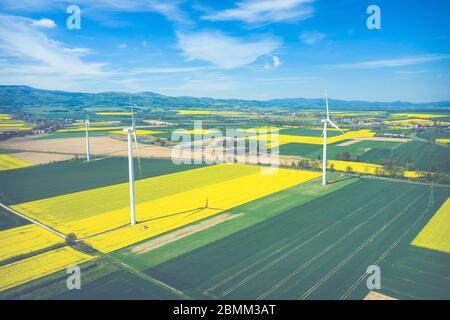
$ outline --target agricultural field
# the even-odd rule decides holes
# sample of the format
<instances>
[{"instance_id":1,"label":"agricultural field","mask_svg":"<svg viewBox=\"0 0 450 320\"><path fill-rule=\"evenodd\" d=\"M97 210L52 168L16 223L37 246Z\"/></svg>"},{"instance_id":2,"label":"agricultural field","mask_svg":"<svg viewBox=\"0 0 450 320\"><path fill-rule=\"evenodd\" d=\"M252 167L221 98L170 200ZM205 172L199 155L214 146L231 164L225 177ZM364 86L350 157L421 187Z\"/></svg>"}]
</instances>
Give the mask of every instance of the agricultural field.
<instances>
[{"instance_id":1,"label":"agricultural field","mask_svg":"<svg viewBox=\"0 0 450 320\"><path fill-rule=\"evenodd\" d=\"M130 201L126 133L121 129L131 123L130 110L94 108L90 111L91 162L85 160L85 120L67 121L55 131L0 141L0 153L5 168L0 173L0 299L339 299L363 299L369 292L365 284L367 265L377 264L383 271L383 288L374 292L398 299L441 299L450 295L450 253L448 241L448 202L450 187L445 185L450 149L445 145L448 133L443 126L449 117L440 113L412 113L358 110L334 111L331 116L344 132L331 128L327 132L327 186L321 184L323 147L321 120L325 113L312 109L294 115L263 113L257 110L176 109L150 112L140 109L134 112L141 161L134 158L136 225L130 225ZM226 129L237 129L238 137L247 144L267 138L272 152L278 148L282 167L275 171L260 164L174 164L170 158L173 145L170 140L173 131L204 138L203 147L207 145L210 136L220 133L227 140ZM81 268L83 275L82 290L66 290L67 268L75 264ZM9 118L1 122L31 128L26 121ZM396 165L400 173L392 176L386 167ZM274 132L279 134L279 142L271 141ZM194 125L194 121L202 121L201 130ZM442 174L441 180L435 180L432 174ZM156 119L154 123L142 119Z\"/></svg>"},{"instance_id":2,"label":"agricultural field","mask_svg":"<svg viewBox=\"0 0 450 320\"><path fill-rule=\"evenodd\" d=\"M31 163L21 159L17 158L12 154L0 154L0 171L8 170L26 167L32 165Z\"/></svg>"},{"instance_id":3,"label":"agricultural field","mask_svg":"<svg viewBox=\"0 0 450 320\"><path fill-rule=\"evenodd\" d=\"M50 274L68 267L75 264L84 262L94 258L93 257L66 246L64 247L49 251L21 260L0 266L0 292L10 288Z\"/></svg>"},{"instance_id":4,"label":"agricultural field","mask_svg":"<svg viewBox=\"0 0 450 320\"><path fill-rule=\"evenodd\" d=\"M159 264L150 266L144 272L174 286L193 298L247 299L361 299L369 292L364 283L366 266L374 263L383 265L387 257L391 260L404 257L403 250L449 194L449 188L435 188L435 206L428 208L429 187L368 179L356 182L317 199L287 210L270 219ZM419 298L427 298L427 291L420 288L431 285L440 288L440 293L449 290L448 275L449 269L439 269L446 261L435 258L428 261L427 270L436 272L429 275L430 283L417 284L413 291L404 293ZM281 232L285 237L279 238ZM140 267L145 263L143 258ZM415 272L409 271L408 276Z\"/></svg>"},{"instance_id":5,"label":"agricultural field","mask_svg":"<svg viewBox=\"0 0 450 320\"><path fill-rule=\"evenodd\" d=\"M401 166L405 165L405 161L410 160L416 169L424 171L441 171L448 172L450 157L450 148L427 142L417 141L412 141L399 145L397 148L389 150L389 149L374 148L365 153L361 157L361 161L372 163L380 163L384 160L391 160L396 164Z\"/></svg>"},{"instance_id":6,"label":"agricultural field","mask_svg":"<svg viewBox=\"0 0 450 320\"><path fill-rule=\"evenodd\" d=\"M277 173L272 175L261 175L259 166L223 164L136 181L137 196L136 201L137 218L140 223L132 227L125 227L128 221L128 183L116 185L14 205L10 208L48 225L63 233L73 233L79 238L88 238L86 243L103 252L108 252L202 219L291 186L316 178L319 174L311 172L292 171L280 168ZM142 229L142 225L149 223L154 220L158 222L158 227ZM146 208L158 208L150 211ZM238 184L240 188L232 188ZM112 232L104 232L120 228ZM225 196L222 190L227 190ZM92 203L99 203L94 207Z\"/></svg>"},{"instance_id":7,"label":"agricultural field","mask_svg":"<svg viewBox=\"0 0 450 320\"><path fill-rule=\"evenodd\" d=\"M446 253L450 253L450 197L446 201L439 209L433 217L415 239L412 243L413 245L431 249L441 251Z\"/></svg>"},{"instance_id":8,"label":"agricultural field","mask_svg":"<svg viewBox=\"0 0 450 320\"><path fill-rule=\"evenodd\" d=\"M29 224L24 226L14 228L2 231L0 231L0 262L2 262L13 257L27 254L41 250L55 245L64 243L64 239L39 226L33 224Z\"/></svg>"}]
</instances>

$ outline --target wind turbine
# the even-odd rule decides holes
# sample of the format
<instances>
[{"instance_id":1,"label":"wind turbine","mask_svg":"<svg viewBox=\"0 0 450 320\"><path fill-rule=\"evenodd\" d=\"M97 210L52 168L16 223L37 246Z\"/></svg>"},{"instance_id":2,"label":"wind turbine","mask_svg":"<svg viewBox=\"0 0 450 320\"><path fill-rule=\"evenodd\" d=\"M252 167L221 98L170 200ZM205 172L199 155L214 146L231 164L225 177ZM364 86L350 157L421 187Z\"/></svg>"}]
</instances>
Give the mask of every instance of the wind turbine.
<instances>
[{"instance_id":1,"label":"wind turbine","mask_svg":"<svg viewBox=\"0 0 450 320\"><path fill-rule=\"evenodd\" d=\"M326 185L327 183L326 177L326 173L327 157L326 159L327 153L327 125L329 124L343 133L344 133L339 127L330 120L329 115L327 92L328 91L324 90L325 94L326 108L326 117L322 118L321 122L323 122L324 126L323 132L322 134L324 139L323 142L323 165L322 171L323 169L322 181L322 185Z\"/></svg>"},{"instance_id":2,"label":"wind turbine","mask_svg":"<svg viewBox=\"0 0 450 320\"><path fill-rule=\"evenodd\" d=\"M89 133L90 122L89 118L89 114L87 111L87 117L85 121L86 135L86 157L88 163L90 160L90 150Z\"/></svg>"},{"instance_id":3,"label":"wind turbine","mask_svg":"<svg viewBox=\"0 0 450 320\"><path fill-rule=\"evenodd\" d=\"M134 119L133 106L130 97L130 103L132 122L132 127L124 128L123 131L127 132L128 146L128 154L129 174L130 196L130 205L131 225L135 225L136 223L135 201L134 186L134 177L133 154L132 141L134 137L134 140L137 153L139 170L141 176L141 168L139 152L137 140L136 129Z\"/></svg>"}]
</instances>

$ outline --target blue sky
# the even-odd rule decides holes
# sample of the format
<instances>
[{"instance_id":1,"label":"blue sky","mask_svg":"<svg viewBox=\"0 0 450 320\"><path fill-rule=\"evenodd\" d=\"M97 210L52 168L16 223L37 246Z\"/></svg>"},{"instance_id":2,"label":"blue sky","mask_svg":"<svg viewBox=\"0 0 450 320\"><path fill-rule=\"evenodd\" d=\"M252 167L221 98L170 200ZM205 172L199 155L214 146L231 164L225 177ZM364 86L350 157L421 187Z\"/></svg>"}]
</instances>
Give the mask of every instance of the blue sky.
<instances>
[{"instance_id":1,"label":"blue sky","mask_svg":"<svg viewBox=\"0 0 450 320\"><path fill-rule=\"evenodd\" d=\"M323 88L327 88L330 97L339 99L389 101L403 100L416 102L450 100L450 41L448 15L450 4L448 0L419 1L309 0L237 0L217 1L149 0L145 1L121 0L76 1L0 0L0 84L23 84L41 88L89 92L112 91L148 91L177 96L183 95L225 98L264 99L293 97L322 97ZM81 8L81 30L70 30L65 26L68 15L65 10L72 3ZM373 3L381 8L381 30L369 30L366 25L367 16L366 9Z\"/></svg>"}]
</instances>

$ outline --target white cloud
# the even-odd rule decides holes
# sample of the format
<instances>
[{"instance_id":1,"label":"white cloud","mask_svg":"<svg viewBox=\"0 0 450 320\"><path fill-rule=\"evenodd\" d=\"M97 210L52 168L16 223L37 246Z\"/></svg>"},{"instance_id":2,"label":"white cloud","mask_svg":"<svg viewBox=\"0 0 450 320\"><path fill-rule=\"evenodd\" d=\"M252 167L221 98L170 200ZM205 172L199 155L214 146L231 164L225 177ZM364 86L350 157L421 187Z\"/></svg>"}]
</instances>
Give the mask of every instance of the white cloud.
<instances>
[{"instance_id":1,"label":"white cloud","mask_svg":"<svg viewBox=\"0 0 450 320\"><path fill-rule=\"evenodd\" d=\"M258 40L254 40L242 38L237 38L229 36L217 31L203 31L195 33L177 33L178 43L178 47L189 60L201 60L209 62L220 68L227 69L231 69L247 65L252 63L258 59L258 57L269 54L280 46L279 40L269 37L265 37Z\"/></svg>"},{"instance_id":2,"label":"white cloud","mask_svg":"<svg viewBox=\"0 0 450 320\"><path fill-rule=\"evenodd\" d=\"M190 24L191 22L185 14L180 8L180 1L160 1L152 0L147 3L148 8L152 11L156 12L164 16L168 20L176 22L182 24Z\"/></svg>"},{"instance_id":3,"label":"white cloud","mask_svg":"<svg viewBox=\"0 0 450 320\"><path fill-rule=\"evenodd\" d=\"M226 21L233 20L242 21L248 23L261 23L284 22L292 22L306 19L312 16L314 11L310 4L315 0L244 0L237 3L235 8L214 12L202 16L202 19L213 21Z\"/></svg>"},{"instance_id":4,"label":"white cloud","mask_svg":"<svg viewBox=\"0 0 450 320\"><path fill-rule=\"evenodd\" d=\"M127 48L127 44L123 43L122 45L121 43L119 47L125 49L123 48Z\"/></svg>"},{"instance_id":5,"label":"white cloud","mask_svg":"<svg viewBox=\"0 0 450 320\"><path fill-rule=\"evenodd\" d=\"M44 79L57 83L60 82L62 87L64 81L70 82L76 79L101 78L108 74L105 70L106 65L102 63L84 62L81 57L92 52L88 49L84 48L72 48L51 39L44 33L32 25L33 20L24 17L5 15L0 15L0 55L2 59L0 71L0 75L3 80L8 79L22 79L19 83L32 82L32 78L37 82L41 81L41 85L46 83Z\"/></svg>"},{"instance_id":6,"label":"white cloud","mask_svg":"<svg viewBox=\"0 0 450 320\"><path fill-rule=\"evenodd\" d=\"M142 46L147 47L148 45L147 41L143 40L145 41L141 41Z\"/></svg>"},{"instance_id":7,"label":"white cloud","mask_svg":"<svg viewBox=\"0 0 450 320\"><path fill-rule=\"evenodd\" d=\"M274 56L273 57L273 66L276 68L280 66L281 62L282 61L278 58L280 57Z\"/></svg>"},{"instance_id":8,"label":"white cloud","mask_svg":"<svg viewBox=\"0 0 450 320\"><path fill-rule=\"evenodd\" d=\"M43 18L39 20L33 20L32 22L32 26L47 28L52 28L56 27L56 23L52 20L47 18Z\"/></svg>"},{"instance_id":9,"label":"white cloud","mask_svg":"<svg viewBox=\"0 0 450 320\"><path fill-rule=\"evenodd\" d=\"M308 45L314 45L324 39L326 36L325 34L318 31L305 31L300 34L300 40L304 43Z\"/></svg>"},{"instance_id":10,"label":"white cloud","mask_svg":"<svg viewBox=\"0 0 450 320\"><path fill-rule=\"evenodd\" d=\"M279 57L277 56L272 56L272 62L270 63L266 63L264 67L266 69L277 68L281 65L281 61Z\"/></svg>"},{"instance_id":11,"label":"white cloud","mask_svg":"<svg viewBox=\"0 0 450 320\"><path fill-rule=\"evenodd\" d=\"M367 61L347 64L341 64L332 66L333 68L340 69L369 69L384 68L399 67L411 65L416 65L425 63L429 62L440 61L450 59L450 54L431 54L429 55L424 55L409 57L392 59L378 60Z\"/></svg>"}]
</instances>

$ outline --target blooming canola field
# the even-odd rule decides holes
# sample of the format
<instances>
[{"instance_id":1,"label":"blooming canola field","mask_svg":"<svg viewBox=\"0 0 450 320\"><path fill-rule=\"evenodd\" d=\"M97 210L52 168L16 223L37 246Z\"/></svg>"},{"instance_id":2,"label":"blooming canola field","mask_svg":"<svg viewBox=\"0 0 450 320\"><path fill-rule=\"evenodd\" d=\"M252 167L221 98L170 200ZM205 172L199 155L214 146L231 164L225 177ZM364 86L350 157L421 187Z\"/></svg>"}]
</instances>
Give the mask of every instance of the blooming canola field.
<instances>
[{"instance_id":1,"label":"blooming canola field","mask_svg":"<svg viewBox=\"0 0 450 320\"><path fill-rule=\"evenodd\" d=\"M413 245L426 248L440 251L450 253L450 198L448 198L444 204L438 210L433 217L412 242Z\"/></svg>"},{"instance_id":2,"label":"blooming canola field","mask_svg":"<svg viewBox=\"0 0 450 320\"><path fill-rule=\"evenodd\" d=\"M282 145L290 143L296 143L315 144L319 145L323 144L323 138L319 136L320 137L310 136L301 136L278 134L278 145ZM348 131L340 135L335 136L327 138L327 143L330 144L350 139L364 138L368 138L372 137L376 134L370 130L358 130L356 131ZM272 141L271 143L271 147L275 146L273 139L269 133L265 135L251 136L249 139Z\"/></svg>"},{"instance_id":3,"label":"blooming canola field","mask_svg":"<svg viewBox=\"0 0 450 320\"><path fill-rule=\"evenodd\" d=\"M318 177L321 173L284 169L278 169L275 174L261 174L261 167L256 166L232 164L221 164L147 179L136 182L136 212L138 224L132 227L128 226L130 219L128 184L115 185L26 203L13 206L15 210L41 221L63 233L75 233L78 238L87 238L86 243L103 252L109 252L183 226L265 196Z\"/></svg>"},{"instance_id":4,"label":"blooming canola field","mask_svg":"<svg viewBox=\"0 0 450 320\"><path fill-rule=\"evenodd\" d=\"M58 244L63 243L64 239L41 227L33 224L26 225L6 230L0 232L0 261L8 259L12 257L38 251L47 247Z\"/></svg>"},{"instance_id":5,"label":"blooming canola field","mask_svg":"<svg viewBox=\"0 0 450 320\"><path fill-rule=\"evenodd\" d=\"M0 154L0 171L5 170L20 168L21 168L33 165L32 164L28 162L21 159L19 159L7 154Z\"/></svg>"},{"instance_id":6,"label":"blooming canola field","mask_svg":"<svg viewBox=\"0 0 450 320\"><path fill-rule=\"evenodd\" d=\"M94 258L94 257L80 252L70 247L65 246L61 248L53 250L18 261L2 266L0 266L0 291L8 289L58 271L66 268L72 265L80 264Z\"/></svg>"}]
</instances>

